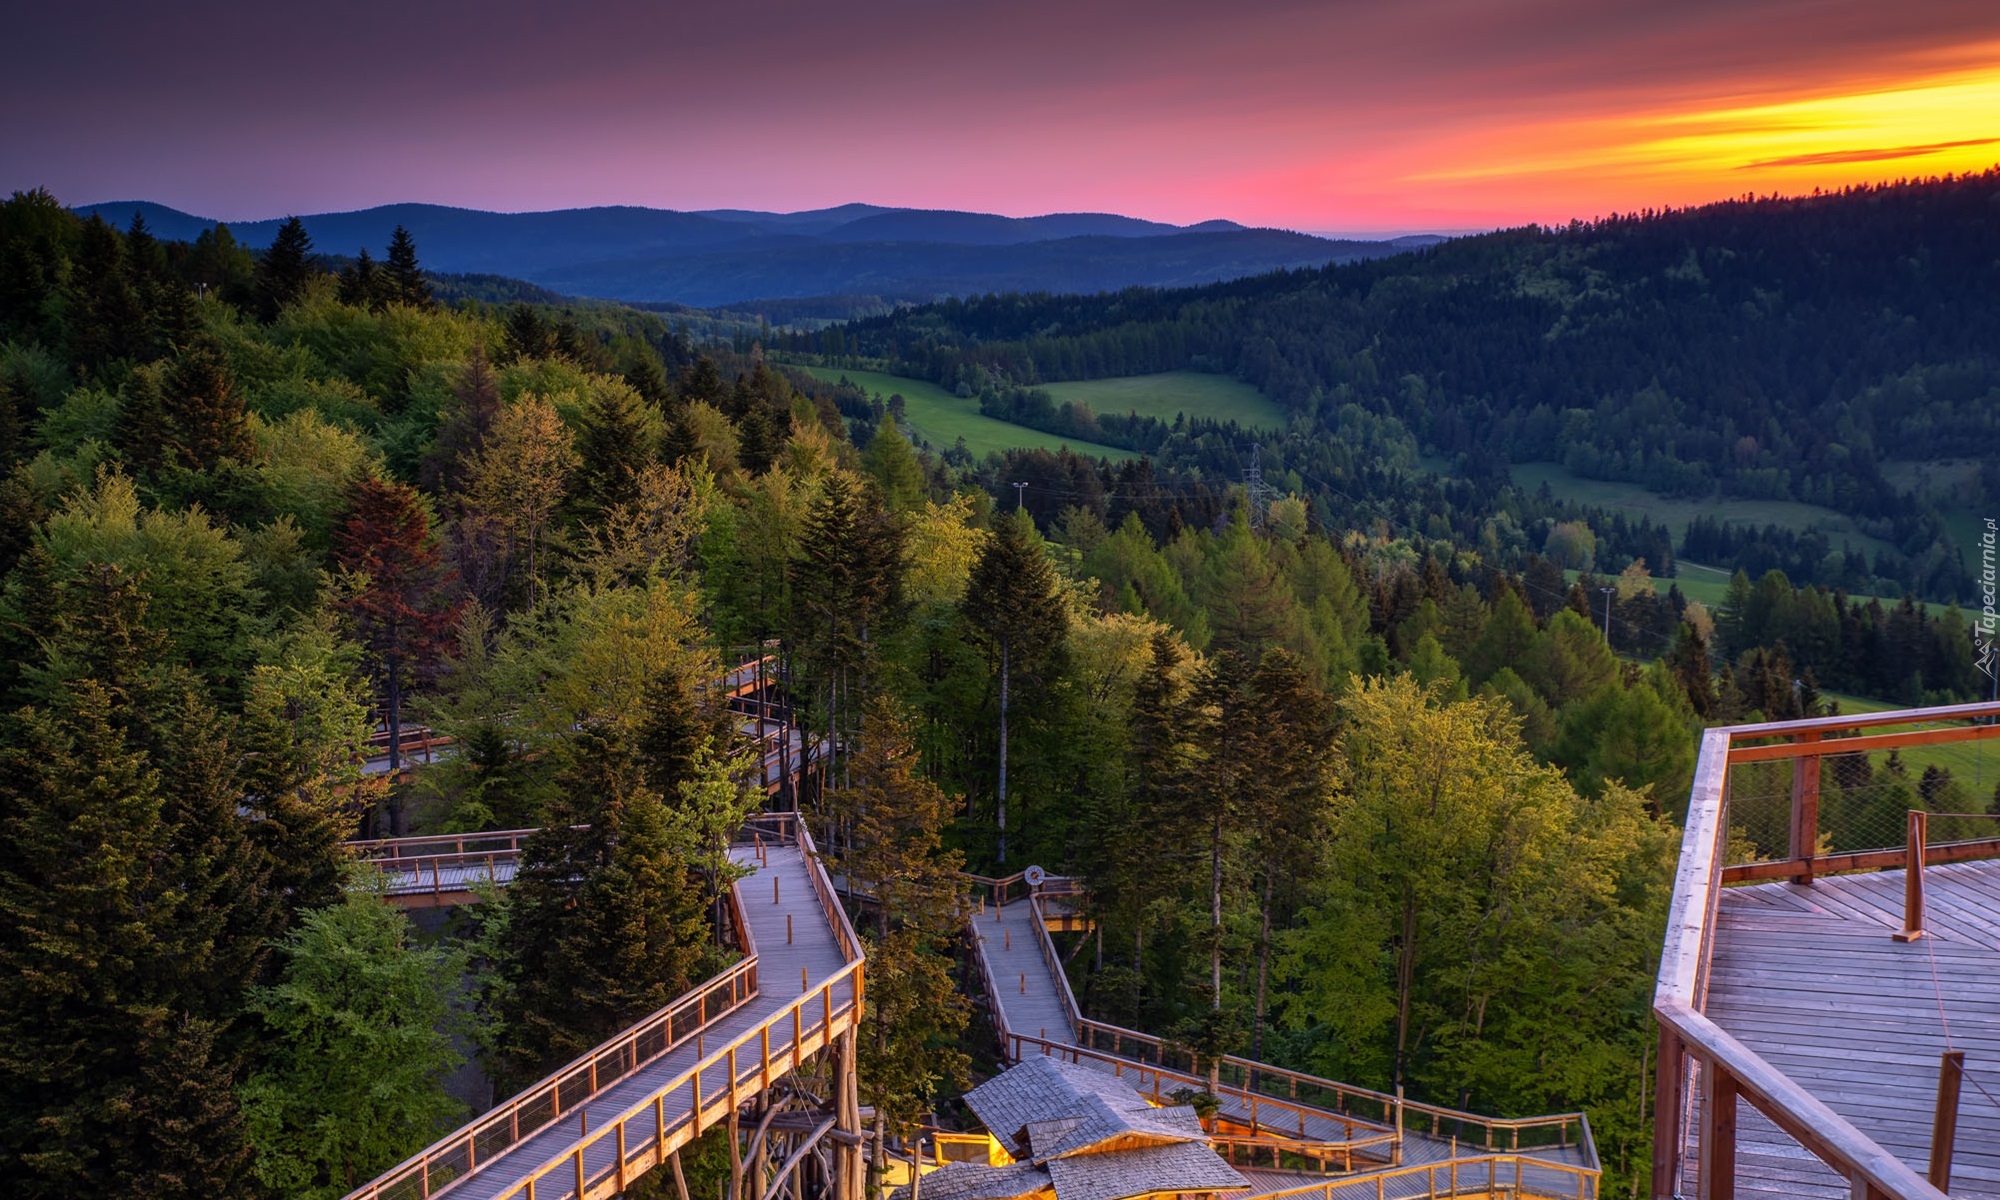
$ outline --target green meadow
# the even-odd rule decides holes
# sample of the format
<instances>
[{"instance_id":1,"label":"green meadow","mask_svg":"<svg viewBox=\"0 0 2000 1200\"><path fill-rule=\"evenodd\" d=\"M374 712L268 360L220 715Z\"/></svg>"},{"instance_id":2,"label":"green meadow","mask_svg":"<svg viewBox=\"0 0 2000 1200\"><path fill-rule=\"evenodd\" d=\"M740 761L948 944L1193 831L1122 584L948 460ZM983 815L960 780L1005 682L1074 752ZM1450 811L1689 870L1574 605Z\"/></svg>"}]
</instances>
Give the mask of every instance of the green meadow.
<instances>
[{"instance_id":1,"label":"green meadow","mask_svg":"<svg viewBox=\"0 0 2000 1200\"><path fill-rule=\"evenodd\" d=\"M905 401L905 423L912 432L940 452L951 448L961 436L974 457L1014 448L1057 450L1065 446L1078 454L1121 461L1138 457L1130 451L1092 443L1076 441L981 415L976 400L957 397L930 382L871 372L809 366L812 375L833 382L843 377L885 401L892 395L901 394Z\"/></svg>"},{"instance_id":2,"label":"green meadow","mask_svg":"<svg viewBox=\"0 0 2000 1200\"><path fill-rule=\"evenodd\" d=\"M1533 491L1546 483L1559 499L1625 513L1630 519L1643 517L1668 527L1678 545L1690 520L1697 516L1718 518L1730 525L1776 525L1797 530L1816 524L1837 549L1843 543L1873 555L1892 546L1857 529L1852 519L1832 509L1790 501L1715 498L1696 500L1663 497L1635 483L1582 479L1554 462L1515 464L1510 470L1515 485Z\"/></svg>"},{"instance_id":3,"label":"green meadow","mask_svg":"<svg viewBox=\"0 0 2000 1200\"><path fill-rule=\"evenodd\" d=\"M1288 420L1282 407L1249 384L1229 376L1189 371L1179 371L1148 375L1062 382L1042 385L1057 403L1081 402L1098 415L1135 413L1171 424L1182 413L1191 419L1234 420L1246 428L1282 429Z\"/></svg>"}]
</instances>

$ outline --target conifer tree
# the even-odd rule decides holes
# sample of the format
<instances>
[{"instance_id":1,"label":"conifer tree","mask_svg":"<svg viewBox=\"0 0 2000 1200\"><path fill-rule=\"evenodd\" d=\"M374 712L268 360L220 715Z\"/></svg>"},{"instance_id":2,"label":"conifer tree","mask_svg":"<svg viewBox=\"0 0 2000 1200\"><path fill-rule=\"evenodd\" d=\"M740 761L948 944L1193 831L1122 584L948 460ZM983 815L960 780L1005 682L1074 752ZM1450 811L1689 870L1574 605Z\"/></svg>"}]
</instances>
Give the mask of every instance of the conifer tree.
<instances>
[{"instance_id":1,"label":"conifer tree","mask_svg":"<svg viewBox=\"0 0 2000 1200\"><path fill-rule=\"evenodd\" d=\"M611 385L597 390L586 406L581 432L577 439L578 463L571 492L572 503L585 521L595 522L616 506L633 502L638 496L638 476L653 459L653 449L640 398L633 391Z\"/></svg>"},{"instance_id":2,"label":"conifer tree","mask_svg":"<svg viewBox=\"0 0 2000 1200\"><path fill-rule=\"evenodd\" d=\"M987 648L997 673L999 717L996 804L996 862L1005 865L1007 846L1009 725L1015 676L1032 674L1059 652L1068 629L1068 616L1055 572L1037 541L1031 542L1026 516L1004 519L975 564L961 610L970 638Z\"/></svg>"},{"instance_id":3,"label":"conifer tree","mask_svg":"<svg viewBox=\"0 0 2000 1200\"><path fill-rule=\"evenodd\" d=\"M466 494L472 508L506 534L512 552L525 553L531 608L540 598L539 554L543 538L559 510L575 460L574 438L551 401L530 392L500 412L483 451L469 463Z\"/></svg>"},{"instance_id":4,"label":"conifer tree","mask_svg":"<svg viewBox=\"0 0 2000 1200\"><path fill-rule=\"evenodd\" d=\"M406 689L422 681L444 651L457 610L443 597L444 572L421 498L408 486L363 475L346 489L347 510L334 532L334 561L348 579L348 592L339 605L353 622L383 692L383 712L390 736L390 772L400 769L401 712ZM391 804L392 833L400 836L400 810Z\"/></svg>"},{"instance_id":5,"label":"conifer tree","mask_svg":"<svg viewBox=\"0 0 2000 1200\"><path fill-rule=\"evenodd\" d=\"M927 487L921 462L893 419L885 419L870 442L864 458L865 468L881 489L885 504L890 512L900 515L911 513L920 508L926 500Z\"/></svg>"},{"instance_id":6,"label":"conifer tree","mask_svg":"<svg viewBox=\"0 0 2000 1200\"><path fill-rule=\"evenodd\" d=\"M246 409L220 345L204 336L182 350L167 367L160 382L161 403L172 431L171 450L176 461L194 470L212 471L223 459L247 460L253 450L247 430Z\"/></svg>"},{"instance_id":7,"label":"conifer tree","mask_svg":"<svg viewBox=\"0 0 2000 1200\"><path fill-rule=\"evenodd\" d=\"M963 908L962 853L943 844L957 805L937 785L921 777L908 721L887 698L870 700L852 767L852 784L833 793L834 816L850 829L839 870L862 893L875 899L875 921L863 934L870 998L859 1060L864 1098L900 1134L927 1112L940 1086L965 1087L969 1060L958 1044L971 1007L953 984L951 968Z\"/></svg>"},{"instance_id":8,"label":"conifer tree","mask_svg":"<svg viewBox=\"0 0 2000 1200\"><path fill-rule=\"evenodd\" d=\"M487 1001L499 1023L500 1061L494 1065L513 1080L526 1080L588 1048L687 990L709 960L712 942L700 891L689 878L685 860L696 848L675 833L663 797L648 784L632 748L608 728L585 728L564 746L561 776L545 827L526 845L518 877L495 911L501 938L493 949L497 987Z\"/></svg>"},{"instance_id":9,"label":"conifer tree","mask_svg":"<svg viewBox=\"0 0 2000 1200\"><path fill-rule=\"evenodd\" d=\"M121 235L96 214L84 221L67 289L70 359L89 374L99 375L115 361L135 358L143 348L146 321L140 295L132 277Z\"/></svg>"},{"instance_id":10,"label":"conifer tree","mask_svg":"<svg viewBox=\"0 0 2000 1200\"><path fill-rule=\"evenodd\" d=\"M793 602L792 625L798 675L817 709L829 747L841 744L858 724L885 624L899 603L902 564L900 528L882 511L877 498L844 472L834 473L809 509L788 574Z\"/></svg>"},{"instance_id":11,"label":"conifer tree","mask_svg":"<svg viewBox=\"0 0 2000 1200\"><path fill-rule=\"evenodd\" d=\"M230 770L234 759L218 722L178 675L159 666L164 643L144 626L144 596L111 568L77 585L55 590L38 689L47 701L8 716L0 765L0 1168L21 1196L227 1194L239 1186L246 1161L232 1088L236 1057L228 1030L260 958L272 911L235 806L242 793Z\"/></svg>"},{"instance_id":12,"label":"conifer tree","mask_svg":"<svg viewBox=\"0 0 2000 1200\"><path fill-rule=\"evenodd\" d=\"M313 247L311 239L300 219L294 216L283 223L258 267L256 284L259 314L266 321L275 320L281 310L299 298L312 278L318 273L313 263Z\"/></svg>"},{"instance_id":13,"label":"conifer tree","mask_svg":"<svg viewBox=\"0 0 2000 1200\"><path fill-rule=\"evenodd\" d=\"M118 409L112 432L112 442L126 468L142 480L148 478L174 461L176 437L163 394L161 364L152 364L134 370L120 388Z\"/></svg>"},{"instance_id":14,"label":"conifer tree","mask_svg":"<svg viewBox=\"0 0 2000 1200\"><path fill-rule=\"evenodd\" d=\"M341 272L338 295L341 303L365 309L378 309L382 305L385 291L381 270L364 246L358 252L355 260Z\"/></svg>"},{"instance_id":15,"label":"conifer tree","mask_svg":"<svg viewBox=\"0 0 2000 1200\"><path fill-rule=\"evenodd\" d=\"M437 436L420 467L420 481L425 489L455 501L463 499L471 464L483 451L504 406L497 379L481 347L475 347L453 389L453 402L439 425Z\"/></svg>"},{"instance_id":16,"label":"conifer tree","mask_svg":"<svg viewBox=\"0 0 2000 1200\"><path fill-rule=\"evenodd\" d=\"M452 997L466 964L463 952L413 946L408 918L363 881L336 904L309 913L281 943L282 973L273 984L255 989L249 1003L265 1030L263 1064L243 1087L245 1121L259 1181L278 1195L333 1200L427 1144L464 1110L444 1089L444 1076L463 1061L451 1044Z\"/></svg>"},{"instance_id":17,"label":"conifer tree","mask_svg":"<svg viewBox=\"0 0 2000 1200\"><path fill-rule=\"evenodd\" d=\"M399 224L393 231L387 254L385 272L388 295L393 302L416 308L431 308L434 303L429 286L419 266L414 240L408 230Z\"/></svg>"}]
</instances>

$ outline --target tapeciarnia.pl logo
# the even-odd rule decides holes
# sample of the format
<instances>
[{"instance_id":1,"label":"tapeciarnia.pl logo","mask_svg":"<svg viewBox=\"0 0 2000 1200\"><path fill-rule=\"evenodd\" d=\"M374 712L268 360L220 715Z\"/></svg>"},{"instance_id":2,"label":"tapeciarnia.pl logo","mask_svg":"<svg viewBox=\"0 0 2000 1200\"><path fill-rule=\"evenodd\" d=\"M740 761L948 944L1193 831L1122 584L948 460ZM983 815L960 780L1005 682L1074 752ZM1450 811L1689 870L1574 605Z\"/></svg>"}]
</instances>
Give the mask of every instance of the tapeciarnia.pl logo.
<instances>
[{"instance_id":1,"label":"tapeciarnia.pl logo","mask_svg":"<svg viewBox=\"0 0 2000 1200\"><path fill-rule=\"evenodd\" d=\"M1981 539L1981 563L1980 588L1982 607L1976 627L1980 669L1993 679L2000 680L2000 636L2000 612L1996 612L1996 595L2000 593L2000 569L1996 568L1996 542L2000 542L2000 524L1993 518L1986 518Z\"/></svg>"}]
</instances>

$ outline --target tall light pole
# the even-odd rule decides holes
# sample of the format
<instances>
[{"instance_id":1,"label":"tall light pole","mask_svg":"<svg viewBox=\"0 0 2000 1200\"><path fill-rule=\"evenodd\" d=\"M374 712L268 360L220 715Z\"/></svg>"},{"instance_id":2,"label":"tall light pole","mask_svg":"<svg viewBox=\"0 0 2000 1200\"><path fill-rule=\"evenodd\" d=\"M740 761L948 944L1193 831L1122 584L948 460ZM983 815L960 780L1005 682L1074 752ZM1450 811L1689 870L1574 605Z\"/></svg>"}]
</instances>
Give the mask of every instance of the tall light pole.
<instances>
[{"instance_id":1,"label":"tall light pole","mask_svg":"<svg viewBox=\"0 0 2000 1200\"><path fill-rule=\"evenodd\" d=\"M1025 491L1029 485L1027 482L1014 482L1011 486L1015 488L1017 492L1017 511L1021 509L1024 505Z\"/></svg>"},{"instance_id":2,"label":"tall light pole","mask_svg":"<svg viewBox=\"0 0 2000 1200\"><path fill-rule=\"evenodd\" d=\"M1603 593L1605 598L1604 605L1604 615L1603 632L1606 643L1610 645L1609 627L1611 608L1611 598L1616 589L1612 586L1601 586L1599 590Z\"/></svg>"}]
</instances>

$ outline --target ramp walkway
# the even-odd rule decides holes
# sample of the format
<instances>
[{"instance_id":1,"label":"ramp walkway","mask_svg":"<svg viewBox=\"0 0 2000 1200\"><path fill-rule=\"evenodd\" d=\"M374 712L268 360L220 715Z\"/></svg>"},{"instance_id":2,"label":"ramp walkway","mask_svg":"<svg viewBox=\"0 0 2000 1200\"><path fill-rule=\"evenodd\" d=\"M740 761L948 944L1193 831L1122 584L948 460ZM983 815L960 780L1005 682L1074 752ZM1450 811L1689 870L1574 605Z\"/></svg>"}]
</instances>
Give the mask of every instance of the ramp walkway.
<instances>
[{"instance_id":1,"label":"ramp walkway","mask_svg":"<svg viewBox=\"0 0 2000 1200\"><path fill-rule=\"evenodd\" d=\"M731 888L730 917L742 960L724 973L353 1193L348 1200L411 1200L436 1195L481 1200L591 1200L615 1195L754 1096L765 1093L856 1025L863 1001L861 947L818 861L809 834L784 813L754 819L731 851L732 860L750 872Z\"/></svg>"}]
</instances>

